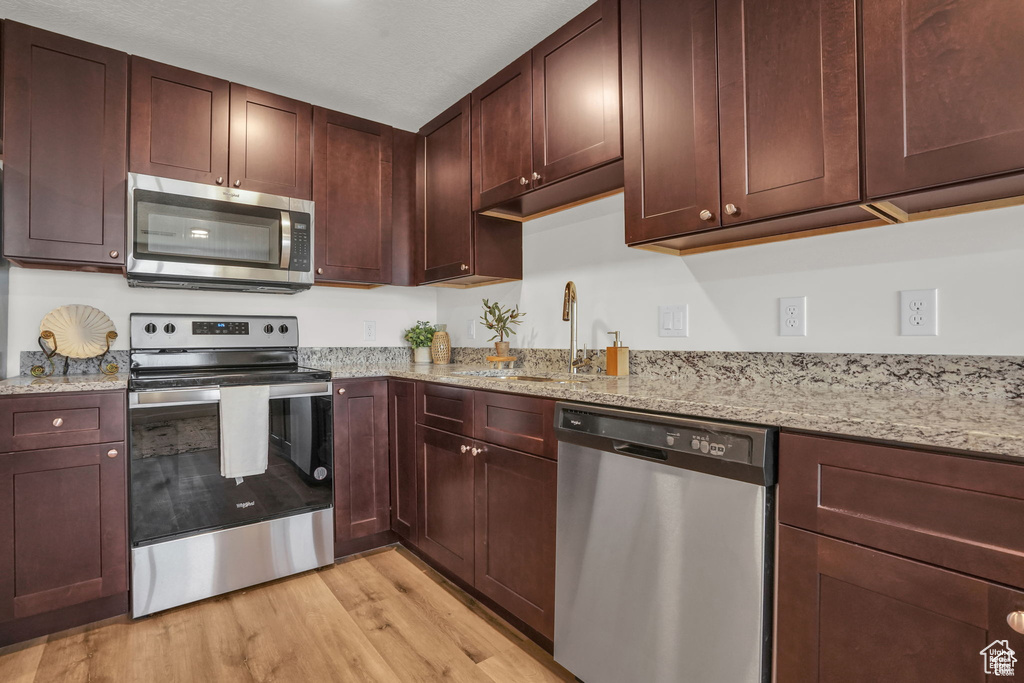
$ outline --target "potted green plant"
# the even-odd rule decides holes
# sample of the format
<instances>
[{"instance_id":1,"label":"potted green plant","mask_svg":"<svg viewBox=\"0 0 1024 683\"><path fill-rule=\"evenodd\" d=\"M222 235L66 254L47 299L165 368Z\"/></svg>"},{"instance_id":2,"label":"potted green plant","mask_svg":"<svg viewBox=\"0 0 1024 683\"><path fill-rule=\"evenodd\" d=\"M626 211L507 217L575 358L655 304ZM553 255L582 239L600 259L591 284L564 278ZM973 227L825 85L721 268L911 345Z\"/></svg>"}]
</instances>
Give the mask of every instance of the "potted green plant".
<instances>
[{"instance_id":1,"label":"potted green plant","mask_svg":"<svg viewBox=\"0 0 1024 683\"><path fill-rule=\"evenodd\" d=\"M492 303L487 299L482 300L484 311L481 320L486 328L494 332L494 336L489 340L495 343L496 355L505 357L509 355L510 342L505 340L505 337L517 334L512 327L520 324L526 313L520 312L518 304L514 309L510 307L504 308L497 302Z\"/></svg>"},{"instance_id":2,"label":"potted green plant","mask_svg":"<svg viewBox=\"0 0 1024 683\"><path fill-rule=\"evenodd\" d=\"M426 321L417 321L416 325L406 330L404 337L413 347L413 363L431 363L430 347L435 331L435 327Z\"/></svg>"}]
</instances>

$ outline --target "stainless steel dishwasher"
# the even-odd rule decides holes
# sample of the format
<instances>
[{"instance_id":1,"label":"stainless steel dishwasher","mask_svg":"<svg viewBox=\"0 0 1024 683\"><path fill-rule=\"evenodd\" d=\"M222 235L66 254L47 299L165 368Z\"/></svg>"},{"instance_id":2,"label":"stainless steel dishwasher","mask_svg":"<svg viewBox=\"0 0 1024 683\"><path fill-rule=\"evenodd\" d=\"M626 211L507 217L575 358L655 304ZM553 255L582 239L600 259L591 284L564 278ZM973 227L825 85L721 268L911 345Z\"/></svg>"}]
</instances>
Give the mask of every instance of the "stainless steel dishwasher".
<instances>
[{"instance_id":1,"label":"stainless steel dishwasher","mask_svg":"<svg viewBox=\"0 0 1024 683\"><path fill-rule=\"evenodd\" d=\"M776 430L768 428L559 402L555 414L558 451L556 578L554 657L584 683L620 683L626 681L689 683L765 683L771 676L771 608Z\"/></svg>"}]
</instances>

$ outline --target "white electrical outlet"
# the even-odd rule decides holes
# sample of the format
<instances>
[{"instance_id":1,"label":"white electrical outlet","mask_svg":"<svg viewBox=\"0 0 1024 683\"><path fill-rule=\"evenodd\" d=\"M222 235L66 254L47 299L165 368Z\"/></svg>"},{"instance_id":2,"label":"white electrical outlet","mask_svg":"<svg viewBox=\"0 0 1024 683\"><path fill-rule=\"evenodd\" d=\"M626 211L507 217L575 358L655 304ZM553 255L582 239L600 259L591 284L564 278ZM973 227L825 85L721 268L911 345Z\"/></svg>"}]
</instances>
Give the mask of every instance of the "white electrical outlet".
<instances>
[{"instance_id":1,"label":"white electrical outlet","mask_svg":"<svg viewBox=\"0 0 1024 683\"><path fill-rule=\"evenodd\" d=\"M900 292L900 334L906 336L938 336L938 318L937 289L929 289L927 290L905 290Z\"/></svg>"},{"instance_id":2,"label":"white electrical outlet","mask_svg":"<svg viewBox=\"0 0 1024 683\"><path fill-rule=\"evenodd\" d=\"M779 336L807 336L806 297L785 297L779 299Z\"/></svg>"},{"instance_id":3,"label":"white electrical outlet","mask_svg":"<svg viewBox=\"0 0 1024 683\"><path fill-rule=\"evenodd\" d=\"M659 330L659 336L664 337L688 337L688 305L672 305L670 306L659 306L659 316L658 320Z\"/></svg>"},{"instance_id":4,"label":"white electrical outlet","mask_svg":"<svg viewBox=\"0 0 1024 683\"><path fill-rule=\"evenodd\" d=\"M375 321L363 321L363 341L376 341L376 325Z\"/></svg>"},{"instance_id":5,"label":"white electrical outlet","mask_svg":"<svg viewBox=\"0 0 1024 683\"><path fill-rule=\"evenodd\" d=\"M466 332L467 339L476 339L476 330L477 326L476 323L476 319L470 319L467 321Z\"/></svg>"}]
</instances>

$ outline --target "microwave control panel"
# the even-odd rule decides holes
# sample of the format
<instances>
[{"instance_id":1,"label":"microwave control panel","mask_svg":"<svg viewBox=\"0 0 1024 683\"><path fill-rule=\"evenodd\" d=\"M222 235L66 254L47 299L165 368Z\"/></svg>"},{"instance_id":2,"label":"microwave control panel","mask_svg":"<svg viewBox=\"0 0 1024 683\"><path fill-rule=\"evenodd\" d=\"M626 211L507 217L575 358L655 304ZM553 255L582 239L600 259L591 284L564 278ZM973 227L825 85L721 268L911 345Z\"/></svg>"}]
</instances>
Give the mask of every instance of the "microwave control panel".
<instances>
[{"instance_id":1,"label":"microwave control panel","mask_svg":"<svg viewBox=\"0 0 1024 683\"><path fill-rule=\"evenodd\" d=\"M291 257L289 270L306 272L310 271L310 222L308 214L301 214L293 212L292 217L291 248Z\"/></svg>"}]
</instances>

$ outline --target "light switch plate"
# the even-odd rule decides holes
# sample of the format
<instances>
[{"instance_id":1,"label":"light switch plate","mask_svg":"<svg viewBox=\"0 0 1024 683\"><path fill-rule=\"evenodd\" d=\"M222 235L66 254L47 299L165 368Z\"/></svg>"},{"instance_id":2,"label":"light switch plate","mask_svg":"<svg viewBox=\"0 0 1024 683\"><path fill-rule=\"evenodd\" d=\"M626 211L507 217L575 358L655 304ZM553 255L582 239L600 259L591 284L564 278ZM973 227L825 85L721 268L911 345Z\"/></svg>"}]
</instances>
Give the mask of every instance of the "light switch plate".
<instances>
[{"instance_id":1,"label":"light switch plate","mask_svg":"<svg viewBox=\"0 0 1024 683\"><path fill-rule=\"evenodd\" d=\"M688 337L688 305L683 305L675 305L659 306L659 311L658 324L660 337Z\"/></svg>"},{"instance_id":2,"label":"light switch plate","mask_svg":"<svg viewBox=\"0 0 1024 683\"><path fill-rule=\"evenodd\" d=\"M779 336L807 336L807 314L806 297L784 297L779 299Z\"/></svg>"},{"instance_id":3,"label":"light switch plate","mask_svg":"<svg viewBox=\"0 0 1024 683\"><path fill-rule=\"evenodd\" d=\"M937 289L929 289L927 290L905 290L900 292L900 334L906 336L938 336L938 323Z\"/></svg>"},{"instance_id":4,"label":"light switch plate","mask_svg":"<svg viewBox=\"0 0 1024 683\"><path fill-rule=\"evenodd\" d=\"M476 319L468 319L467 322L466 331L468 339L476 339L476 333L477 323Z\"/></svg>"}]
</instances>

